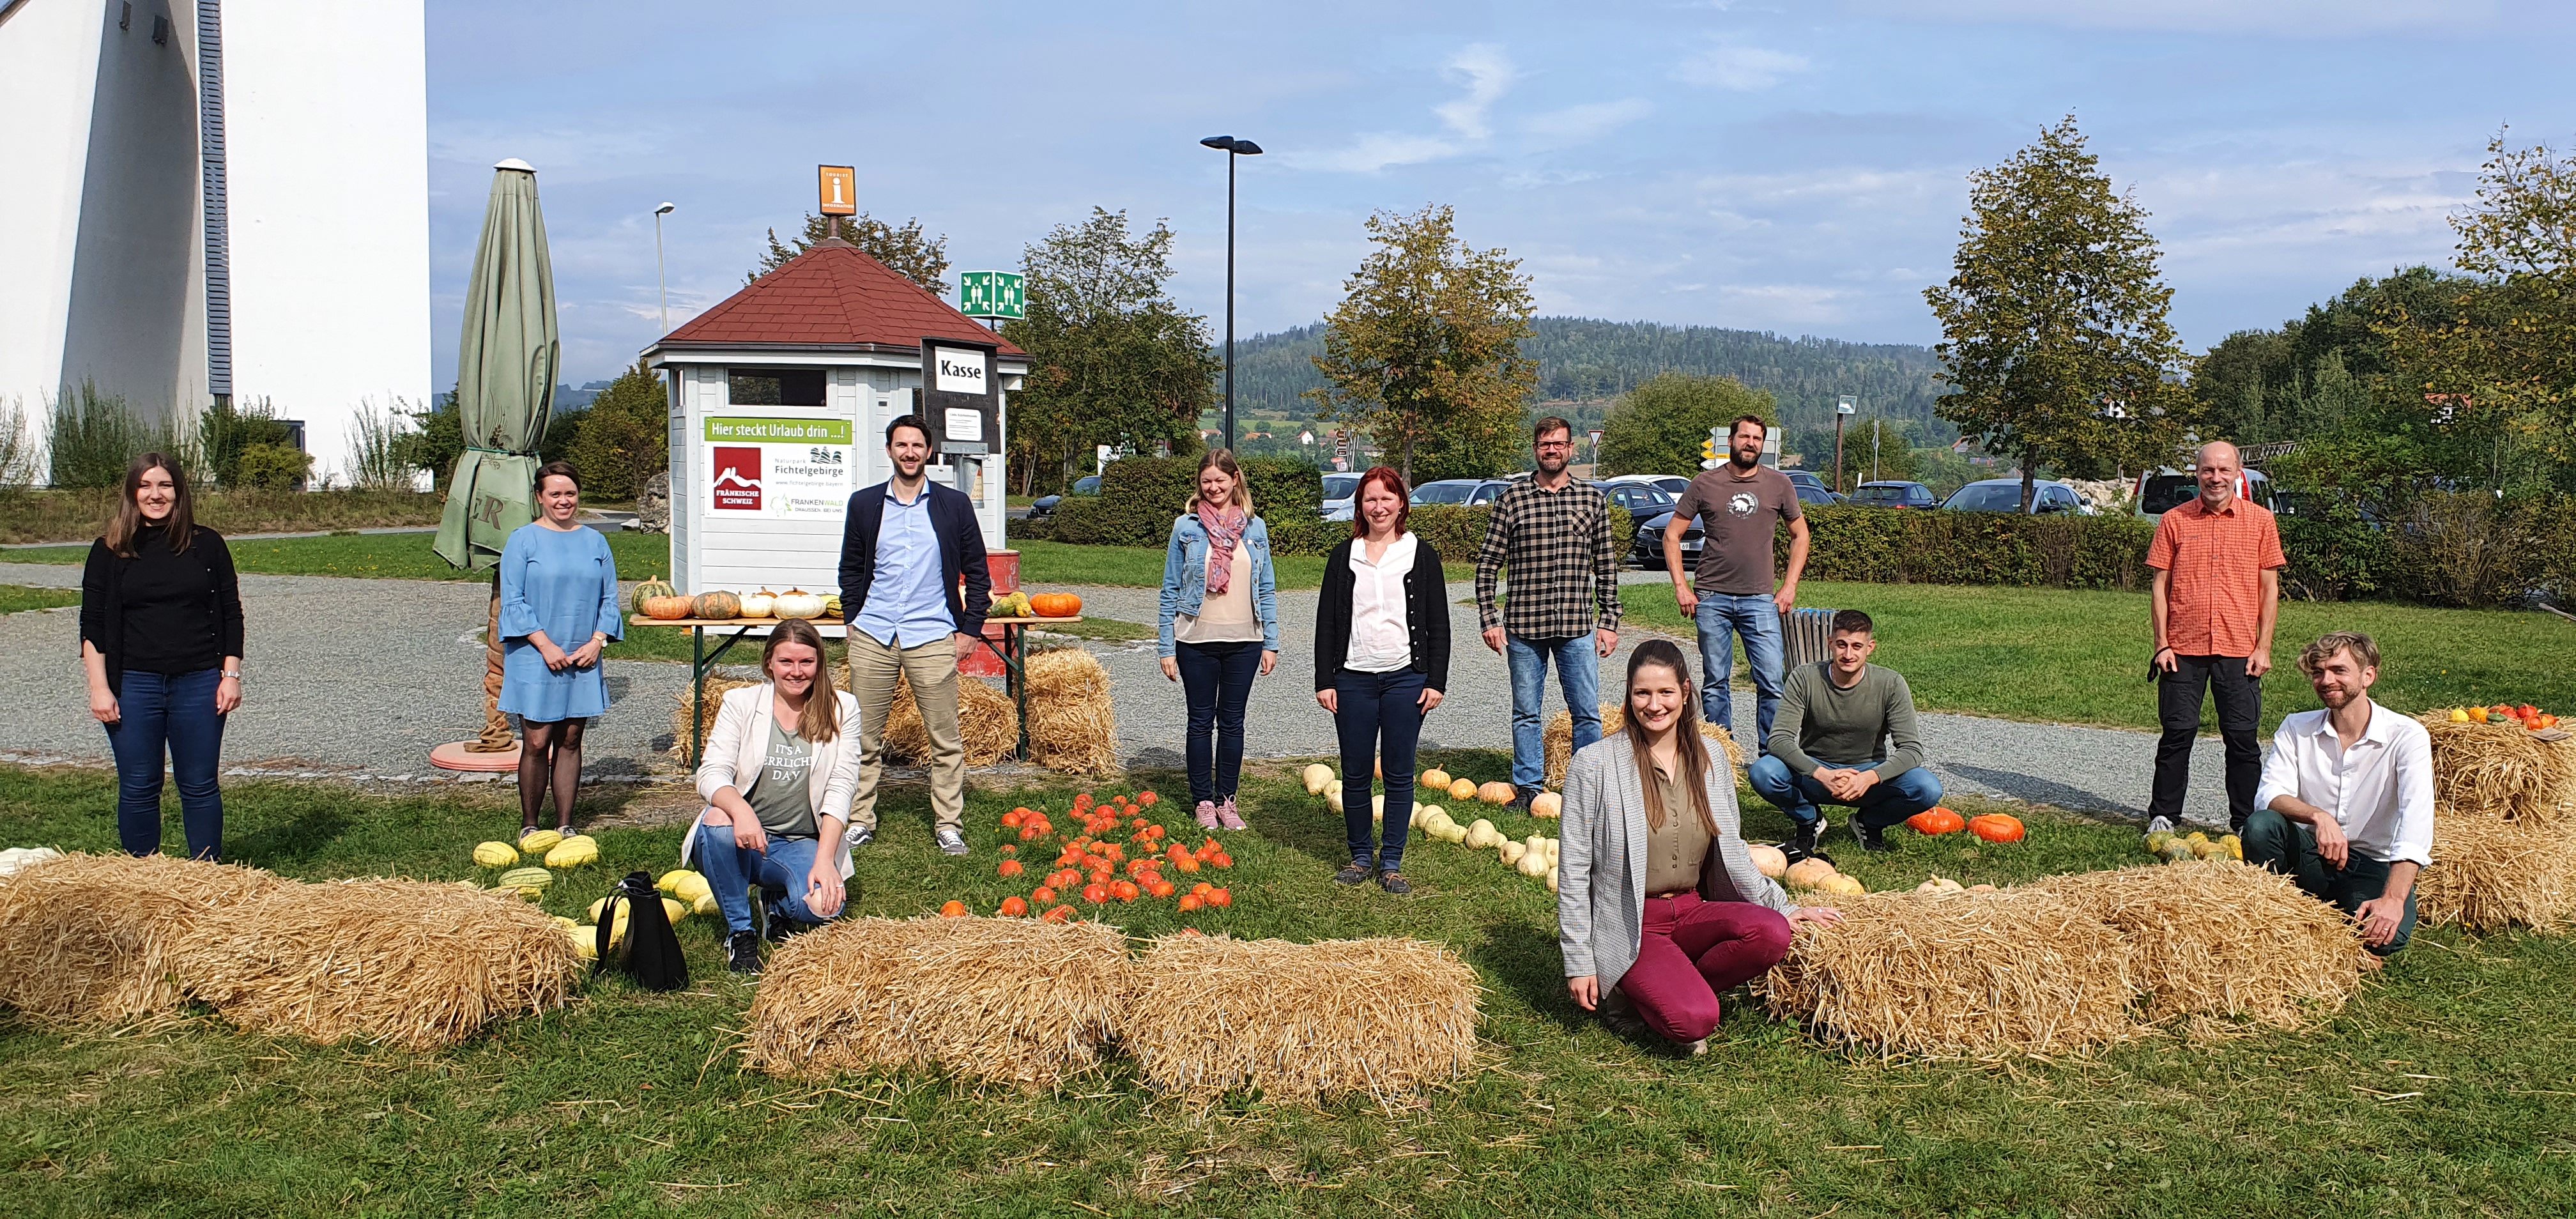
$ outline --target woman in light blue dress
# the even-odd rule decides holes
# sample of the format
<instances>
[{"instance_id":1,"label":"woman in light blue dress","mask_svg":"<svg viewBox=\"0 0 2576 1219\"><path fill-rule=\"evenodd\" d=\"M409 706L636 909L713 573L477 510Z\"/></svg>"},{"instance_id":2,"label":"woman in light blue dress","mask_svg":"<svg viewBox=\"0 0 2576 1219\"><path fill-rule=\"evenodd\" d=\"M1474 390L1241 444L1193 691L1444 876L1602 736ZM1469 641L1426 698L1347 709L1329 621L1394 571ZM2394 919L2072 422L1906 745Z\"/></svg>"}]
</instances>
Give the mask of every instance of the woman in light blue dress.
<instances>
[{"instance_id":1,"label":"woman in light blue dress","mask_svg":"<svg viewBox=\"0 0 2576 1219\"><path fill-rule=\"evenodd\" d=\"M558 830L569 830L581 765L581 741L588 718L604 713L608 701L599 661L606 643L622 637L619 586L613 555L603 535L578 523L579 477L570 464L554 461L537 471L538 520L514 531L506 543L499 569L504 676L498 709L522 718L522 742L518 774L522 811L522 836L536 830L547 791L552 788Z\"/></svg>"}]
</instances>

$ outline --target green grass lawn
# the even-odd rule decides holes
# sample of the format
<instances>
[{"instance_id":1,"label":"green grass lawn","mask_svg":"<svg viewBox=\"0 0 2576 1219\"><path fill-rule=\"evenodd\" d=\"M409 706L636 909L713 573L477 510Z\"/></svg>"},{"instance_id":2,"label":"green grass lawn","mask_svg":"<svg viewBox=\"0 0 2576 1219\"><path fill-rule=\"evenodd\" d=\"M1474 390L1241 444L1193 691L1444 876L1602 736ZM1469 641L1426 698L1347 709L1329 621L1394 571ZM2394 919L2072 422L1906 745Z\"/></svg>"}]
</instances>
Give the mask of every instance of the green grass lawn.
<instances>
[{"instance_id":1,"label":"green grass lawn","mask_svg":"<svg viewBox=\"0 0 2576 1219\"><path fill-rule=\"evenodd\" d=\"M2146 596L2131 593L1982 587L1811 582L1800 585L1801 606L1861 609L1873 616L1881 643L1873 661L1904 673L1921 708L2048 722L2156 729L2155 691L2145 679L2151 639ZM2274 638L2274 671L2264 681L2266 734L2286 714L2320 706L2294 662L2303 644L2331 630L2360 630L2375 637L2386 663L2373 697L2410 715L2433 707L2502 702L2576 708L2576 668L2560 660L2576 650L2576 625L2545 613L2442 609L2374 602L2328 603L2284 602ZM1631 625L1692 637L1667 584L1623 586L1623 614Z\"/></svg>"},{"instance_id":2,"label":"green grass lawn","mask_svg":"<svg viewBox=\"0 0 2576 1219\"><path fill-rule=\"evenodd\" d=\"M47 608L78 605L82 599L79 589L64 589L0 584L0 615Z\"/></svg>"},{"instance_id":3,"label":"green grass lawn","mask_svg":"<svg viewBox=\"0 0 2576 1219\"><path fill-rule=\"evenodd\" d=\"M1153 1098L1122 1063L1050 1095L987 1091L922 1074L843 1078L830 1088L742 1073L733 1052L752 992L723 970L708 920L681 924L696 985L670 996L593 982L567 1012L511 1023L453 1052L420 1054L239 1035L212 1016L117 1032L48 1029L0 1016L0 1164L20 1215L757 1215L818 1213L1028 1215L1704 1214L1709 1215L2564 1215L2576 1208L2576 1082L2568 939L2426 930L2346 1011L2315 1028L2197 1047L2163 1039L2057 1062L1881 1064L1844 1059L1733 999L1719 1040L1699 1059L1609 1034L1565 999L1546 889L1448 843L1418 843L1406 864L1421 889L1404 901L1332 884L1340 821L1273 767L1246 775L1247 832L1232 835L1234 908L1187 916L1205 931L1308 940L1393 933L1453 944L1483 980L1485 1070L1404 1113L1351 1101L1314 1113L1238 1097L1206 1114ZM291 876L473 877L467 849L516 825L503 790L384 797L314 784L240 783L227 789L229 853ZM861 854L855 909L909 917L954 896L988 911L1006 890L994 871L995 818L1014 803L1064 805L1074 787L1053 784L971 796L972 858L937 856L919 788L891 793L879 843ZM1909 885L1929 872L1996 883L2133 859L2131 830L2038 814L2031 842L2007 848L1899 834L1900 852L1845 861L1875 887ZM0 769L0 841L111 850L113 778L103 772ZM678 830L602 828L602 863L563 876L543 904L575 915L626 870L671 867ZM1181 925L1171 906L1138 904L1109 914L1139 936ZM1470 778L1500 778L1507 760L1481 751L1428 757ZM1748 831L1777 836L1786 822L1756 808ZM584 816L612 815L623 792L587 804ZM1171 794L1176 775L1138 776Z\"/></svg>"}]
</instances>

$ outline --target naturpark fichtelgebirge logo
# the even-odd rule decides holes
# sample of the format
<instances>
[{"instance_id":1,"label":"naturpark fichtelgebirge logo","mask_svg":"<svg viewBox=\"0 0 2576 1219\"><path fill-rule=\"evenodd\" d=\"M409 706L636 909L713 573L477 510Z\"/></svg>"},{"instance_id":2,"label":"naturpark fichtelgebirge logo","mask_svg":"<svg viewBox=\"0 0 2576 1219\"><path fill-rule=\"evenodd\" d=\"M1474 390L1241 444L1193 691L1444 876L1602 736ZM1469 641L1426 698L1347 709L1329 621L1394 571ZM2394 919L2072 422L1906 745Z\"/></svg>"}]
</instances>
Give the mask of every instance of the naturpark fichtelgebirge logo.
<instances>
[{"instance_id":1,"label":"naturpark fichtelgebirge logo","mask_svg":"<svg viewBox=\"0 0 2576 1219\"><path fill-rule=\"evenodd\" d=\"M717 510L759 511L762 506L762 476L761 449L756 446L712 446L712 506Z\"/></svg>"}]
</instances>

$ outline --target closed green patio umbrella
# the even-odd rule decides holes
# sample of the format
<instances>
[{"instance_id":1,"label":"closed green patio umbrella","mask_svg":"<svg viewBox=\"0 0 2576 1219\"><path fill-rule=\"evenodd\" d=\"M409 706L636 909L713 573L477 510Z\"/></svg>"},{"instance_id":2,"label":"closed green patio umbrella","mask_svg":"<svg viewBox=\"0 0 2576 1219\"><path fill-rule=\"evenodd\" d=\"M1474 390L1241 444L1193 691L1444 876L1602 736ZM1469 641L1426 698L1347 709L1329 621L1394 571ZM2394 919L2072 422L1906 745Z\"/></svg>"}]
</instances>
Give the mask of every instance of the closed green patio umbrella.
<instances>
[{"instance_id":1,"label":"closed green patio umbrella","mask_svg":"<svg viewBox=\"0 0 2576 1219\"><path fill-rule=\"evenodd\" d=\"M463 312L455 406L466 448L454 466L434 550L458 569L495 569L510 532L534 520L532 481L538 463L534 449L546 430L559 368L560 344L549 256L533 167L515 158L498 162ZM453 769L499 769L512 764L517 745L497 704L502 667L496 581L487 624L483 730L477 740L441 747L432 762Z\"/></svg>"},{"instance_id":2,"label":"closed green patio umbrella","mask_svg":"<svg viewBox=\"0 0 2576 1219\"><path fill-rule=\"evenodd\" d=\"M454 468L434 549L458 569L485 570L496 564L510 532L534 519L531 484L537 464L534 450L546 428L559 369L560 345L549 255L533 167L513 158L498 163L465 300L455 403L466 448Z\"/></svg>"}]
</instances>

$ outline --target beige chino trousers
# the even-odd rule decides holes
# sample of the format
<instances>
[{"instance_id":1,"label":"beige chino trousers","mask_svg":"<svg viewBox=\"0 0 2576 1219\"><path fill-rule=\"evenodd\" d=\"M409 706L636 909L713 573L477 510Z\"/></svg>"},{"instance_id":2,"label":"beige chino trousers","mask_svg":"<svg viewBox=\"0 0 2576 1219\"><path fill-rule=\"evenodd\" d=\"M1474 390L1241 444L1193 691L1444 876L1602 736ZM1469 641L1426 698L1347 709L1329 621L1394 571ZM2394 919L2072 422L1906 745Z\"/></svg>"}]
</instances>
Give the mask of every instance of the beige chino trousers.
<instances>
[{"instance_id":1,"label":"beige chino trousers","mask_svg":"<svg viewBox=\"0 0 2576 1219\"><path fill-rule=\"evenodd\" d=\"M847 634L847 656L852 690L860 707L860 765L857 789L851 805L850 825L872 829L877 826L876 793L883 771L885 735L898 675L908 680L931 745L932 808L937 829L963 830L965 748L960 721L959 680L953 636L945 635L919 646L896 649L854 628Z\"/></svg>"}]
</instances>

